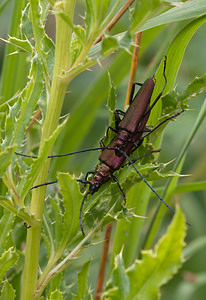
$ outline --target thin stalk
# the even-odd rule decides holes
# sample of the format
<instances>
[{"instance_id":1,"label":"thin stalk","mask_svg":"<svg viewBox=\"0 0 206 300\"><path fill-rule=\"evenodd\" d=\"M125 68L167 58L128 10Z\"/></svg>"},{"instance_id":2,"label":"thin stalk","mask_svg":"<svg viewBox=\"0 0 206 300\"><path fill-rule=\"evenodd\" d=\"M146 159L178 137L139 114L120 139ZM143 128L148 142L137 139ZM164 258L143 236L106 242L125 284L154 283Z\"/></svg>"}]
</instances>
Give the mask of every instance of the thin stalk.
<instances>
[{"instance_id":1,"label":"thin stalk","mask_svg":"<svg viewBox=\"0 0 206 300\"><path fill-rule=\"evenodd\" d=\"M71 30L58 14L56 17L56 41L55 60L51 90L47 113L43 127L40 145L40 153L46 139L53 133L58 124L67 85L61 82L61 76L60 78L62 70L68 69L70 64L70 52ZM41 229L43 214L44 203L46 188L42 186L41 188L34 190L32 194L31 207L31 211L39 222L38 226L29 228L28 232L26 246L25 264L22 288L21 300L36 299L35 294L37 287L37 282L39 259L39 254L41 234ZM43 165L38 178L36 184L47 181L49 165L49 160L47 160L44 165ZM64 0L64 10L72 20L75 6L75 1L71 0ZM32 9L32 3L34 0L31 3L31 14L36 14ZM47 154L51 154L52 149L50 149Z\"/></svg>"},{"instance_id":2,"label":"thin stalk","mask_svg":"<svg viewBox=\"0 0 206 300\"><path fill-rule=\"evenodd\" d=\"M139 59L139 54L141 42L142 34L142 32L138 32L135 37L135 41L133 53L131 69L130 68L130 73L128 85L126 98L125 103L125 109L129 104L130 96L132 88L132 86L135 80L137 70Z\"/></svg>"},{"instance_id":3,"label":"thin stalk","mask_svg":"<svg viewBox=\"0 0 206 300\"><path fill-rule=\"evenodd\" d=\"M100 300L104 281L106 267L108 255L110 241L111 237L112 229L112 223L111 223L106 226L104 241L101 256L101 258L99 270L97 281L96 289L95 294L95 300Z\"/></svg>"}]
</instances>

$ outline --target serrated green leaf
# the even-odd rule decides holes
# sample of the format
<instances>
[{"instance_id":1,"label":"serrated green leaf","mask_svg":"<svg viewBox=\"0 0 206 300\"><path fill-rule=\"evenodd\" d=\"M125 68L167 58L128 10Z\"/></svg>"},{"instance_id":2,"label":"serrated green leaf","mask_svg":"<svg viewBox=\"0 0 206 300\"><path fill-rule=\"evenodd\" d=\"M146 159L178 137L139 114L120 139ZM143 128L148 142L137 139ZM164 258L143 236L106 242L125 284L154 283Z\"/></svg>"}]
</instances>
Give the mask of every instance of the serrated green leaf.
<instances>
[{"instance_id":1,"label":"serrated green leaf","mask_svg":"<svg viewBox=\"0 0 206 300\"><path fill-rule=\"evenodd\" d=\"M53 133L48 140L46 140L42 148L42 150L38 157L33 163L32 167L31 168L27 173L25 177L22 179L21 186L18 187L20 191L21 197L22 202L28 192L32 186L38 175L42 166L43 162L46 160L48 151L53 144L57 137L58 136L65 125L67 121L67 118L63 123L59 125Z\"/></svg>"},{"instance_id":2,"label":"serrated green leaf","mask_svg":"<svg viewBox=\"0 0 206 300\"><path fill-rule=\"evenodd\" d=\"M17 116L20 109L20 99L18 99L15 104L11 107L9 107L9 112L7 116L6 115L5 128L5 136L2 145L1 144L2 149L5 149L6 147L11 145L13 141L13 133L15 129L14 128L16 114Z\"/></svg>"},{"instance_id":3,"label":"serrated green leaf","mask_svg":"<svg viewBox=\"0 0 206 300\"><path fill-rule=\"evenodd\" d=\"M23 141L25 131L30 121L34 111L37 102L40 96L43 86L43 76L41 64L38 58L34 57L32 61L29 77L30 79L26 86L20 95L18 101L10 108L9 113L6 119L5 132L5 138L3 143L3 147L15 144L16 143L20 149Z\"/></svg>"},{"instance_id":4,"label":"serrated green leaf","mask_svg":"<svg viewBox=\"0 0 206 300\"><path fill-rule=\"evenodd\" d=\"M11 236L13 228L13 225L15 218L14 214L7 210L4 210L4 213L0 220L0 230L1 234L0 239L0 255L6 250L12 246L13 244L12 238Z\"/></svg>"},{"instance_id":5,"label":"serrated green leaf","mask_svg":"<svg viewBox=\"0 0 206 300\"><path fill-rule=\"evenodd\" d=\"M8 281L9 280L5 280L2 286L0 300L4 300L9 299L7 300L12 300L16 298L15 291L13 287Z\"/></svg>"},{"instance_id":6,"label":"serrated green leaf","mask_svg":"<svg viewBox=\"0 0 206 300\"><path fill-rule=\"evenodd\" d=\"M120 254L115 257L115 262L114 269L113 269L109 280L106 285L105 291L106 299L110 299L117 300L121 299L123 300L127 300L130 290L130 283L129 278L126 272L122 255L121 251Z\"/></svg>"},{"instance_id":7,"label":"serrated green leaf","mask_svg":"<svg viewBox=\"0 0 206 300\"><path fill-rule=\"evenodd\" d=\"M31 44L30 43L27 39L25 40L19 39L15 37L9 37L9 39L8 40L19 49L27 52L31 54L32 54L33 49L32 48Z\"/></svg>"},{"instance_id":8,"label":"serrated green leaf","mask_svg":"<svg viewBox=\"0 0 206 300\"><path fill-rule=\"evenodd\" d=\"M190 100L190 99L198 96L198 95L206 90L206 74L204 74L204 75L200 77L196 77L188 86L186 89L179 94L179 101L185 101L183 102Z\"/></svg>"},{"instance_id":9,"label":"serrated green leaf","mask_svg":"<svg viewBox=\"0 0 206 300\"><path fill-rule=\"evenodd\" d=\"M83 264L81 271L78 274L77 292L77 295L72 295L72 299L75 300L80 300L85 299L83 298L89 294L89 292L87 282L89 274L89 269L92 259L89 260Z\"/></svg>"},{"instance_id":10,"label":"serrated green leaf","mask_svg":"<svg viewBox=\"0 0 206 300\"><path fill-rule=\"evenodd\" d=\"M30 5L28 2L27 4L22 12L20 28L21 28L21 32L22 36L26 37L32 44L33 46L34 42L33 39L30 38L33 37L33 31L32 24L30 18Z\"/></svg>"},{"instance_id":11,"label":"serrated green leaf","mask_svg":"<svg viewBox=\"0 0 206 300\"><path fill-rule=\"evenodd\" d=\"M43 9L40 2L38 1L32 1L31 3L30 1L31 8L30 8L32 23L33 32L35 39L35 47L38 55L42 63L45 75L45 79L48 86L49 85L48 78L51 80L52 78L54 63L54 57L55 49L53 41L49 38L44 29L44 24L42 24L42 11Z\"/></svg>"},{"instance_id":12,"label":"serrated green leaf","mask_svg":"<svg viewBox=\"0 0 206 300\"><path fill-rule=\"evenodd\" d=\"M176 7L172 8L168 11L160 15L149 20L142 26L137 30L140 32L160 25L167 24L172 22L176 22L189 19L196 18L200 17L206 14L206 4L204 0L192 0L194 1L189 1L183 2Z\"/></svg>"},{"instance_id":13,"label":"serrated green leaf","mask_svg":"<svg viewBox=\"0 0 206 300\"><path fill-rule=\"evenodd\" d=\"M183 215L180 210L177 210L172 222L168 229L167 233L163 236L156 246L154 252L152 250L144 251L142 253L142 259L137 261L127 270L127 274L129 278L131 287L129 297L126 299L139 299L143 300L158 299L159 290L160 286L161 286L171 279L173 275L177 272L183 262L183 259L181 253L183 249L184 245L184 241L186 226L185 221Z\"/></svg>"},{"instance_id":14,"label":"serrated green leaf","mask_svg":"<svg viewBox=\"0 0 206 300\"><path fill-rule=\"evenodd\" d=\"M63 202L65 211L64 214L64 223L63 236L62 240L61 245L65 247L77 233L79 229L79 219L80 207L82 200L82 194L80 193L78 185L76 179L70 175L65 173L60 173L58 176L58 180L60 184L60 189L63 196Z\"/></svg>"},{"instance_id":15,"label":"serrated green leaf","mask_svg":"<svg viewBox=\"0 0 206 300\"><path fill-rule=\"evenodd\" d=\"M3 276L5 276L6 272L17 262L18 256L17 252L12 248L10 248L2 254L0 258L0 283L2 280Z\"/></svg>"},{"instance_id":16,"label":"serrated green leaf","mask_svg":"<svg viewBox=\"0 0 206 300\"><path fill-rule=\"evenodd\" d=\"M50 298L48 299L53 300L63 300L63 296L61 291L56 291L58 290L55 291L50 294Z\"/></svg>"},{"instance_id":17,"label":"serrated green leaf","mask_svg":"<svg viewBox=\"0 0 206 300\"><path fill-rule=\"evenodd\" d=\"M179 94L176 90L173 90L162 97L162 106L163 112L164 114L168 114L178 108L187 108L187 107L186 103L192 98L196 97L200 94L205 91L206 87L206 74L204 74L204 75L200 77L196 77L188 86L186 89Z\"/></svg>"},{"instance_id":18,"label":"serrated green leaf","mask_svg":"<svg viewBox=\"0 0 206 300\"><path fill-rule=\"evenodd\" d=\"M180 177L181 175L171 171L164 173L159 171L168 165L166 164L157 165L150 163L146 163L143 165L135 164L135 165L137 169L144 178L148 181L158 180L171 177L175 177L179 176ZM135 170L134 170L132 166L125 166L124 168L119 171L117 176L120 183L123 188L123 189L126 193L134 184L142 181L142 180Z\"/></svg>"},{"instance_id":19,"label":"serrated green leaf","mask_svg":"<svg viewBox=\"0 0 206 300\"><path fill-rule=\"evenodd\" d=\"M5 148L4 151L0 152L0 176L4 176L3 175L10 164L16 148L14 147L9 146Z\"/></svg>"},{"instance_id":20,"label":"serrated green leaf","mask_svg":"<svg viewBox=\"0 0 206 300\"><path fill-rule=\"evenodd\" d=\"M63 215L62 211L60 207L61 204L59 200L56 200L52 198L50 198L51 207L52 207L54 214L54 233L55 248L57 249L58 246L61 241L63 234L62 230L63 226L63 222L62 219Z\"/></svg>"},{"instance_id":21,"label":"serrated green leaf","mask_svg":"<svg viewBox=\"0 0 206 300\"><path fill-rule=\"evenodd\" d=\"M125 271L123 260L121 254L116 256L115 261L115 265L105 289L105 299L116 299L139 300L137 299L146 300L153 300L158 299L159 292L159 288L169 280L178 270L183 262L182 256L182 252L184 245L184 241L186 226L184 218L180 210L177 210L175 217L174 215L173 221L169 227L167 232L156 245L154 251L152 250L142 251L142 260L136 260L134 264ZM122 290L125 293L121 293Z\"/></svg>"}]
</instances>

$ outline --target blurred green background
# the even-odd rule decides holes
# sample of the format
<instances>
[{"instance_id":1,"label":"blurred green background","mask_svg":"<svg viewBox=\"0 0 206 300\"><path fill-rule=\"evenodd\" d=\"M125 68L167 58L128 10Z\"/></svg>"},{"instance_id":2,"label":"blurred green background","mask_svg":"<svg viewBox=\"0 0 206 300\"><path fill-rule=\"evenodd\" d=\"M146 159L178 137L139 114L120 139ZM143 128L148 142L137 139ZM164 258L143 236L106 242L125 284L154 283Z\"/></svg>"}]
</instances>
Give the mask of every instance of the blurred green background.
<instances>
[{"instance_id":1,"label":"blurred green background","mask_svg":"<svg viewBox=\"0 0 206 300\"><path fill-rule=\"evenodd\" d=\"M113 74L113 70L118 70L110 67L114 56L102 62L102 66L96 66L80 75L69 86L64 105L62 116L76 112L82 113L91 116L91 122L84 125L87 132L83 141L69 131L64 132L55 146L54 153L66 153L75 150L98 146L100 138L104 135L105 129L108 125L108 111L106 107L106 103L109 87L107 72L110 68L111 76L116 86L117 100L117 108L123 109L126 93L131 59L130 55L122 51L112 55L118 57L120 62L124 60L124 65L120 63L118 73ZM180 202L188 220L192 225L188 230L186 241L192 243L198 248L198 239L201 243L200 250L194 250L194 255L186 262L177 276L162 290L164 299L170 300L175 299L192 299L201 300L205 299L206 289L206 262L205 258L206 246L206 191L198 191L196 192L176 195L176 199ZM205 93L189 101L190 109L180 116L176 122L172 122L168 125L164 135L160 157L160 162L167 162L176 158L191 131L205 97ZM206 53L205 49L206 23L196 33L188 45L176 82L176 89L181 92L197 76L203 75L206 70ZM189 149L183 168L182 174L189 175L180 179L179 183L185 183L206 180L206 136L205 132L206 121L204 121ZM52 163L51 168L50 179L55 181L56 171L69 171L79 175L95 168L99 153L90 153L85 155L78 155L72 159L63 159ZM152 31L143 33L142 47L148 45L142 56L140 51L140 62L137 74L137 81L144 81L147 67L153 57L157 55L165 36L165 32L160 32L150 45L149 38ZM0 16L0 37L6 39L9 28L12 0ZM98 262L101 249L101 244L90 249L85 255L94 256L94 263L90 274L94 289L98 270ZM89 101L91 92L96 93L94 107L94 119L91 111L82 111L83 101ZM32 151L38 148L38 135L34 135L32 131L38 132L35 126L31 131L31 143L30 147ZM48 21L47 28L49 36L54 38L55 32L54 20L52 15ZM80 2L76 10L76 22L80 23L84 8ZM0 39L0 70L1 72L4 55L5 43ZM122 31L128 26L128 15L126 14L118 24ZM98 81L104 85L104 91L92 90L93 83ZM22 70L25 75L25 83L27 78L27 69ZM84 127L80 116L79 121L80 125ZM158 183L161 186L165 185L163 181ZM173 162L167 167L171 170ZM72 282L72 275L68 281ZM157 200L153 199L154 206ZM114 27L114 34L117 27Z\"/></svg>"}]
</instances>

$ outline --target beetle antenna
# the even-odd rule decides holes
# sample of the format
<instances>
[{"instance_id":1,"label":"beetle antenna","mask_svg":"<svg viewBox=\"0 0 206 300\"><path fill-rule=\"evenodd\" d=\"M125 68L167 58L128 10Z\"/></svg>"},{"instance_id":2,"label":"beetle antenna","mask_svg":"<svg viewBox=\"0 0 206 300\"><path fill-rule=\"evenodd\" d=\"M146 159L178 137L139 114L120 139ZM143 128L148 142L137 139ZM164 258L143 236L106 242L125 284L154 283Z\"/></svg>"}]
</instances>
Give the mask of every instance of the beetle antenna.
<instances>
[{"instance_id":1,"label":"beetle antenna","mask_svg":"<svg viewBox=\"0 0 206 300\"><path fill-rule=\"evenodd\" d=\"M146 184L151 190L159 199L174 215L175 213L175 212L161 197L150 185L140 173L135 166L132 161L124 151L120 149L119 151L122 153L132 166L140 177Z\"/></svg>"},{"instance_id":2,"label":"beetle antenna","mask_svg":"<svg viewBox=\"0 0 206 300\"><path fill-rule=\"evenodd\" d=\"M82 222L82 212L84 204L86 197L91 193L90 189L84 196L84 197L81 204L79 218L81 231L82 231L83 236L85 236L85 235Z\"/></svg>"},{"instance_id":3,"label":"beetle antenna","mask_svg":"<svg viewBox=\"0 0 206 300\"><path fill-rule=\"evenodd\" d=\"M43 186L44 186L57 183L58 181L59 180L54 180L56 181L48 182L34 186L30 188L30 190Z\"/></svg>"},{"instance_id":4,"label":"beetle antenna","mask_svg":"<svg viewBox=\"0 0 206 300\"><path fill-rule=\"evenodd\" d=\"M158 95L150 107L147 111L144 116L150 112L156 104L161 97L166 87L167 83L166 72L165 74L166 70L167 57L166 55L163 63L164 63L163 73L162 73L164 77L165 81L164 86L162 90Z\"/></svg>"},{"instance_id":5,"label":"beetle antenna","mask_svg":"<svg viewBox=\"0 0 206 300\"><path fill-rule=\"evenodd\" d=\"M163 92L167 84L167 78L165 73L166 71L166 69L167 57L165 54L165 58L163 63L164 63L163 75L165 80L165 84L163 90Z\"/></svg>"},{"instance_id":6,"label":"beetle antenna","mask_svg":"<svg viewBox=\"0 0 206 300\"><path fill-rule=\"evenodd\" d=\"M82 153L92 151L101 150L108 149L108 147L98 147L94 148L90 148L86 149L73 152L71 152L66 154L52 155L46 157L48 158L53 158L62 157L74 155L80 153ZM38 158L38 156L33 156L22 154L18 152L14 152L15 154L20 156L34 158Z\"/></svg>"}]
</instances>

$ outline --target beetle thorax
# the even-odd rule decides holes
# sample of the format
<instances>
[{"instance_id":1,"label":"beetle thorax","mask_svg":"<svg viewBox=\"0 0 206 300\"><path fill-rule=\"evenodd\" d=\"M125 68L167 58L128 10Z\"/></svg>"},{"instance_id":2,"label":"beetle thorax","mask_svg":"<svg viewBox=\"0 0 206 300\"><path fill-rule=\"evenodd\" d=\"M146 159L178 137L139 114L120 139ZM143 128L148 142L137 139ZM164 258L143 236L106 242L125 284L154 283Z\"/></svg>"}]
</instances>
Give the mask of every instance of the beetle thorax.
<instances>
[{"instance_id":1,"label":"beetle thorax","mask_svg":"<svg viewBox=\"0 0 206 300\"><path fill-rule=\"evenodd\" d=\"M95 193L100 187L103 184L108 181L112 178L112 176L113 170L111 173L111 168L108 166L104 164L98 164L93 177L90 181L90 188L91 194Z\"/></svg>"},{"instance_id":2,"label":"beetle thorax","mask_svg":"<svg viewBox=\"0 0 206 300\"><path fill-rule=\"evenodd\" d=\"M118 149L123 150L124 150L124 149L126 146L129 140L129 134L130 136L129 132L128 132L125 130L121 130L118 134L117 141L115 147L115 149L120 150ZM118 156L120 155L121 157L122 153L120 151L119 154L117 150L116 153L116 155Z\"/></svg>"},{"instance_id":3,"label":"beetle thorax","mask_svg":"<svg viewBox=\"0 0 206 300\"><path fill-rule=\"evenodd\" d=\"M128 132L125 130L121 130L118 135L117 140L116 146L120 148L121 150L123 146L123 149L126 144L127 144L129 136L130 135L129 132Z\"/></svg>"}]
</instances>

